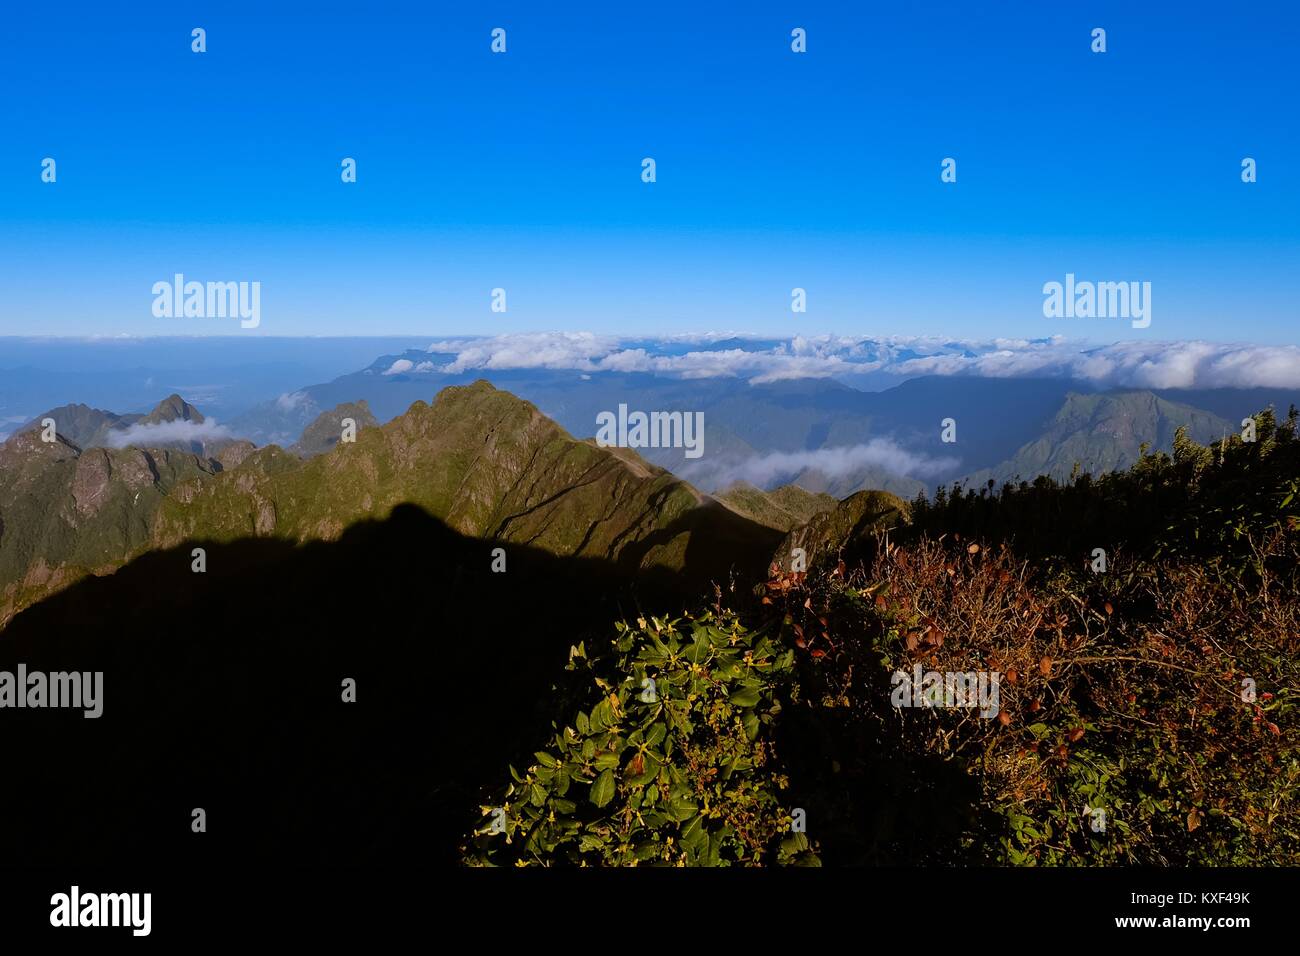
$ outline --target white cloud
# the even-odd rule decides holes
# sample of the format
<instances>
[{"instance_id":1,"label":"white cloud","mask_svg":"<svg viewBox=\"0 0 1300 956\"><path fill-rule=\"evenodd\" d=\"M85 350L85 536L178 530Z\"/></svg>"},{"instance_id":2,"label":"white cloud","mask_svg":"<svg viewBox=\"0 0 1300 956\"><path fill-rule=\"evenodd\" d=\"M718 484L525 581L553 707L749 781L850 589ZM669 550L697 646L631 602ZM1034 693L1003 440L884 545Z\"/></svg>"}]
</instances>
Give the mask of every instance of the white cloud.
<instances>
[{"instance_id":1,"label":"white cloud","mask_svg":"<svg viewBox=\"0 0 1300 956\"><path fill-rule=\"evenodd\" d=\"M911 477L929 477L954 468L960 463L954 458L936 458L906 450L890 439L878 438L863 444L789 453L772 453L756 456L743 463L739 469L744 479L762 486L775 479L794 475L806 469L815 470L833 479L844 477L868 467L879 467L893 474Z\"/></svg>"},{"instance_id":2,"label":"white cloud","mask_svg":"<svg viewBox=\"0 0 1300 956\"><path fill-rule=\"evenodd\" d=\"M276 400L277 407L282 411L290 412L309 407L314 404L309 394L303 390L294 392L282 394Z\"/></svg>"},{"instance_id":3,"label":"white cloud","mask_svg":"<svg viewBox=\"0 0 1300 956\"><path fill-rule=\"evenodd\" d=\"M973 374L988 377L1052 376L1085 380L1098 385L1160 389L1244 387L1300 388L1300 347L1237 345L1190 341L1162 343L1125 342L1097 348L1082 349L1063 342L1032 344L1022 349L1002 349L972 356L942 355L912 359L898 364L895 369L902 374Z\"/></svg>"},{"instance_id":4,"label":"white cloud","mask_svg":"<svg viewBox=\"0 0 1300 956\"><path fill-rule=\"evenodd\" d=\"M882 373L896 379L924 375L971 375L998 378L1036 376L1079 379L1104 387L1183 388L1202 387L1300 387L1300 346L1265 346L1201 342L1122 342L1096 348L1056 336L1044 339L949 340L932 337L887 337L797 336L776 342L743 338L736 347L711 350L701 346L736 337L714 333L701 336L675 336L652 341L626 340L586 333L526 333L491 337L457 339L433 343L428 351L456 356L437 370L453 374L479 369L547 368L573 370L588 374L599 372L643 372L685 379L723 377L740 378L756 384L792 379L833 378L848 380Z\"/></svg>"},{"instance_id":5,"label":"white cloud","mask_svg":"<svg viewBox=\"0 0 1300 956\"><path fill-rule=\"evenodd\" d=\"M743 481L764 488L787 482L806 470L814 470L833 480L854 475L867 468L879 468L892 475L926 479L955 469L960 463L959 459L948 457L939 458L909 451L889 438L875 438L863 444L825 448L796 452L774 452L754 456L739 462L715 462L699 466L683 473L690 480L713 487L722 487L737 481Z\"/></svg>"},{"instance_id":6,"label":"white cloud","mask_svg":"<svg viewBox=\"0 0 1300 956\"><path fill-rule=\"evenodd\" d=\"M208 442L232 437L229 430L212 419L208 419L201 423L183 420L150 424L134 424L125 429L110 432L107 437L108 447L121 448L130 446L151 447L173 443Z\"/></svg>"},{"instance_id":7,"label":"white cloud","mask_svg":"<svg viewBox=\"0 0 1300 956\"><path fill-rule=\"evenodd\" d=\"M397 359L387 370L382 373L384 375L390 375L401 374L409 371L414 367L415 363L406 359Z\"/></svg>"},{"instance_id":8,"label":"white cloud","mask_svg":"<svg viewBox=\"0 0 1300 956\"><path fill-rule=\"evenodd\" d=\"M620 342L617 338L586 333L547 332L510 334L480 339L460 339L432 343L428 352L455 353L456 359L441 368L444 373L453 374L475 369L493 369L538 368L591 370L594 361L614 351Z\"/></svg>"}]
</instances>

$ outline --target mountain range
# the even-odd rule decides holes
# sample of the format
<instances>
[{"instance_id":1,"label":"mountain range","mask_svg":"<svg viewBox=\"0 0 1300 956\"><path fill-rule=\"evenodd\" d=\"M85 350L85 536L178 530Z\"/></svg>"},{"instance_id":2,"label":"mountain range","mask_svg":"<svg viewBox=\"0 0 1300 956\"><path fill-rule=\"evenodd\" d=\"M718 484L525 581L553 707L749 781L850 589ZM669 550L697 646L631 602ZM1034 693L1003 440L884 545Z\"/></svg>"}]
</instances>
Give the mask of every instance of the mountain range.
<instances>
[{"instance_id":1,"label":"mountain range","mask_svg":"<svg viewBox=\"0 0 1300 956\"><path fill-rule=\"evenodd\" d=\"M562 556L599 556L628 568L689 569L697 582L727 576L740 555L769 555L779 539L861 491L880 491L909 499L943 482L986 483L1122 469L1136 461L1143 448L1168 451L1180 426L1197 442L1211 443L1237 431L1238 410L1300 400L1300 395L1263 389L1186 391L1088 390L1063 380L924 376L872 394L823 378L754 384L728 379L665 379L645 374L603 373L582 376L545 370L507 371L485 380L446 385L447 376L418 373L383 374L403 359L385 356L358 373L265 403L221 427L176 393L147 413L121 414L77 404L55 408L20 427L0 448L0 620L81 576L108 572L139 553L190 539L232 540L244 535L273 535L299 541L333 539L352 523L414 503L466 536L528 544ZM599 448L590 437L597 412L623 403L638 408L704 410L705 456L692 462L678 449ZM956 442L942 442L940 423L953 419ZM341 440L350 421L356 441ZM525 397L501 390L503 379Z\"/></svg>"},{"instance_id":2,"label":"mountain range","mask_svg":"<svg viewBox=\"0 0 1300 956\"><path fill-rule=\"evenodd\" d=\"M448 385L467 384L479 376L529 401L576 437L595 435L597 415L625 405L632 409L698 411L704 414L704 456L688 460L679 449L641 449L642 456L712 494L741 481L769 490L789 483L841 499L858 490L885 490L909 498L943 483L1029 480L1041 473L1065 479L1076 468L1096 474L1133 464L1144 442L1153 450L1170 450L1174 431L1185 425L1194 441L1209 442L1238 431L1242 418L1270 405L1283 414L1290 404L1300 404L1300 390L1280 388L1151 389L1103 388L1078 379L925 374L878 391L864 391L832 378L801 378L759 383L726 376L668 377L651 373L534 368L454 370L453 354L413 350L380 357L364 369L257 404L230 421L231 432L258 442L291 443L324 409L363 398L381 423L403 412L411 403ZM955 442L943 441L944 420L956 421Z\"/></svg>"},{"instance_id":3,"label":"mountain range","mask_svg":"<svg viewBox=\"0 0 1300 956\"><path fill-rule=\"evenodd\" d=\"M384 518L400 505L417 506L462 535L574 558L598 558L637 575L668 569L697 584L725 578L734 570L760 571L790 523L813 511L815 496L791 489L772 500L750 488L744 506L730 507L626 449L604 448L573 438L534 406L484 382L443 389L431 403L420 401L381 427L360 403L324 411L293 450L227 439L213 447L100 447L91 443L145 423L203 420L200 413L173 395L150 415L135 420L74 405L51 411L57 435L45 442L39 422L0 444L0 621L82 576L107 573L139 554L189 541L229 542L248 537L274 537L299 543L335 540L358 521ZM338 441L344 417L357 424L355 441Z\"/></svg>"},{"instance_id":4,"label":"mountain range","mask_svg":"<svg viewBox=\"0 0 1300 956\"><path fill-rule=\"evenodd\" d=\"M49 399L84 402L79 416L64 408L65 436L80 447L123 445L185 447L207 458L222 441L242 439L310 455L326 451L340 432L337 423L318 424L319 436L306 432L325 412L347 406L337 417L384 424L448 386L468 385L481 378L530 402L578 439L596 435L597 416L620 408L692 412L704 416L704 454L688 459L680 448L639 448L642 457L713 495L741 481L767 491L790 484L840 499L859 490L887 490L907 498L957 480L977 484L1070 474L1075 468L1096 473L1133 464L1143 444L1168 452L1173 431L1186 424L1192 439L1206 443L1238 431L1242 417L1272 405L1281 416L1300 396L1285 368L1286 352L1197 343L1123 344L1080 350L1054 340L983 343L912 339L762 339L720 336L614 341L588 335L537 334L451 340L416 349L390 340L193 340L177 339L93 343L0 339L0 439L29 424ZM158 395L169 391L202 409L202 419L144 423ZM131 434L127 430L159 424L171 430ZM116 410L111 421L93 414L91 407ZM955 424L945 442L944 422Z\"/></svg>"}]
</instances>

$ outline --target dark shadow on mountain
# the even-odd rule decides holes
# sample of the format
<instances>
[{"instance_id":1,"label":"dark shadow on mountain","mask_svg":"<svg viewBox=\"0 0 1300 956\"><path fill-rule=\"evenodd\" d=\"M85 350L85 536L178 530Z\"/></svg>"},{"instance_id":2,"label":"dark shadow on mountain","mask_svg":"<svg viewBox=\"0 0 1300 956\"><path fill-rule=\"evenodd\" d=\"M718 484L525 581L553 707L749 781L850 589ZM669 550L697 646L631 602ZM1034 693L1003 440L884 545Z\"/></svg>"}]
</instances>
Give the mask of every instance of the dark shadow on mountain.
<instances>
[{"instance_id":1,"label":"dark shadow on mountain","mask_svg":"<svg viewBox=\"0 0 1300 956\"><path fill-rule=\"evenodd\" d=\"M522 546L465 538L414 506L401 506L387 520L353 525L336 542L296 545L268 538L206 544L207 573L191 571L193 544L142 556L110 576L86 579L17 616L0 635L0 671L103 671L103 717L85 720L80 711L0 709L4 768L0 818L6 821L5 863L247 863L261 859L298 863L394 862L444 864L454 861L457 844L476 820L481 786L499 784L508 763L524 761L549 729L569 646L585 639L592 648L612 635L611 621L644 612L673 613L698 600L710 574L733 567L741 575L762 573L771 549L749 549L758 535L749 524L689 545L683 574L638 572L604 561L562 558ZM506 573L492 572L494 547L506 548ZM206 811L207 833L192 833L192 810ZM342 701L344 679L356 681L356 703Z\"/></svg>"},{"instance_id":2,"label":"dark shadow on mountain","mask_svg":"<svg viewBox=\"0 0 1300 956\"><path fill-rule=\"evenodd\" d=\"M645 535L637 542L627 546L619 553L618 562L625 574L633 574L652 548L669 545L676 537L687 535L683 563L685 580L698 588L714 582L725 584L737 577L754 582L764 578L771 556L784 537L784 533L759 524L732 511L713 499L688 511L665 527ZM654 503L657 507L672 489L665 489Z\"/></svg>"}]
</instances>

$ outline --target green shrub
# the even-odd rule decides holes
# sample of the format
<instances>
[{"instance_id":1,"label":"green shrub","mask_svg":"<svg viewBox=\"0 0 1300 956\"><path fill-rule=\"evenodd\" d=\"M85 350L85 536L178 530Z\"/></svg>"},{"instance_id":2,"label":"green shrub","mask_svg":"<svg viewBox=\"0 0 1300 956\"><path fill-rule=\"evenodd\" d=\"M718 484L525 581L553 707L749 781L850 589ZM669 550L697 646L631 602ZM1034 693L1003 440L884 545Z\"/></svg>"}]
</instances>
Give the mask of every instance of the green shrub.
<instances>
[{"instance_id":1,"label":"green shrub","mask_svg":"<svg viewBox=\"0 0 1300 956\"><path fill-rule=\"evenodd\" d=\"M777 764L770 731L781 710L780 697L791 676L792 654L762 631L747 630L731 612L708 612L681 620L638 620L636 627L618 624L618 636L609 652L589 658L581 644L571 649L568 667L576 709L522 773L511 766L512 783L482 807L483 819L462 852L470 865L702 865L817 864L816 856L803 833L791 832L792 816L780 797L788 782Z\"/></svg>"}]
</instances>

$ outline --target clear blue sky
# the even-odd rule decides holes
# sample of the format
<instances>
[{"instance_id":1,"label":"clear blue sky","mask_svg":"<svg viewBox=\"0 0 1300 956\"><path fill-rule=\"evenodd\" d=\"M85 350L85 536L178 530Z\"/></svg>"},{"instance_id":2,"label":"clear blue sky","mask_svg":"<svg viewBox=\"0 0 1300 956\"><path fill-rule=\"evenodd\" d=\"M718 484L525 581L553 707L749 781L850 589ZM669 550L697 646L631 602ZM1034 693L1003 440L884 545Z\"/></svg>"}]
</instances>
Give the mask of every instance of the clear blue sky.
<instances>
[{"instance_id":1,"label":"clear blue sky","mask_svg":"<svg viewBox=\"0 0 1300 956\"><path fill-rule=\"evenodd\" d=\"M1225 4L1012 2L708 4L657 2L649 4L211 3L8 5L0 44L0 334L237 334L229 322L153 318L151 285L178 272L197 280L260 280L263 324L253 335L445 334L553 329L640 333L729 329L762 333L1021 335L1296 342L1300 318L1300 176L1298 11L1293 3ZM1043 318L1041 285L1069 272L1084 278L1153 282L1153 326ZM808 314L789 312L791 287L808 289ZM1259 183L1240 183L1242 157L1259 161ZM807 28L809 53L790 52L791 28ZM491 313L489 291L506 287L510 311ZM940 160L957 158L958 183L940 183ZM190 53L190 29L207 29L208 53ZM491 28L507 29L507 54L489 52ZM358 160L358 183L340 183L342 157ZM1106 28L1108 53L1089 52L1091 28ZM642 157L657 159L658 183L640 182ZM39 181L43 157L57 159L57 184Z\"/></svg>"}]
</instances>

